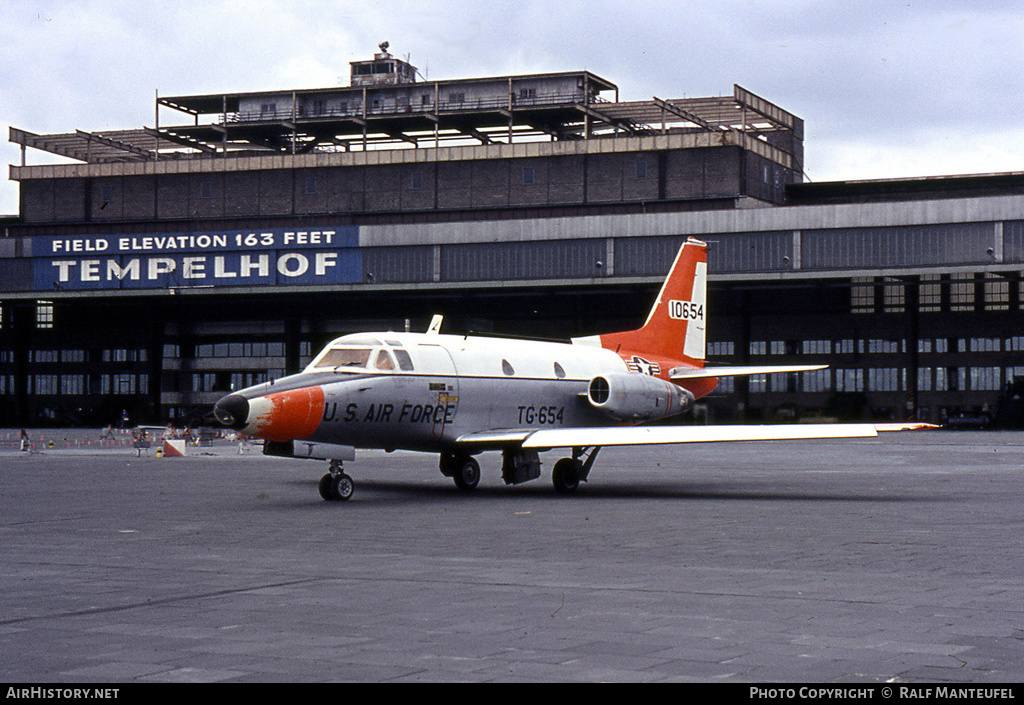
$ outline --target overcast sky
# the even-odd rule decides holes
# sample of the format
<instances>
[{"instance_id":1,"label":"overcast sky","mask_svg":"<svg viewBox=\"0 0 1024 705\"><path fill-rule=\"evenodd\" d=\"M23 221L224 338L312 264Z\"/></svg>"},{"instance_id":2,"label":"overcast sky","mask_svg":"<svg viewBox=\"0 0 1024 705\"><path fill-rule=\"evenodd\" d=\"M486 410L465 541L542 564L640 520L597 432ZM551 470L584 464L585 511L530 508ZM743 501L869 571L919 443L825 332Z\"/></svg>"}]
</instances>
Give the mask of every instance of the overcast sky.
<instances>
[{"instance_id":1,"label":"overcast sky","mask_svg":"<svg viewBox=\"0 0 1024 705\"><path fill-rule=\"evenodd\" d=\"M371 58L381 41L389 41L392 54L410 60L429 80L586 69L618 85L621 100L731 95L734 82L805 119L806 177L813 181L1024 171L1024 4L1018 1L776 0L245 0L0 0L0 163L21 163L20 147L8 142L8 125L36 133L129 129L154 125L154 96L347 86L350 61ZM17 213L17 184L7 179L6 165L0 184L0 215ZM188 123L187 115L161 110L161 124ZM28 164L52 162L41 152L29 149Z\"/></svg>"}]
</instances>

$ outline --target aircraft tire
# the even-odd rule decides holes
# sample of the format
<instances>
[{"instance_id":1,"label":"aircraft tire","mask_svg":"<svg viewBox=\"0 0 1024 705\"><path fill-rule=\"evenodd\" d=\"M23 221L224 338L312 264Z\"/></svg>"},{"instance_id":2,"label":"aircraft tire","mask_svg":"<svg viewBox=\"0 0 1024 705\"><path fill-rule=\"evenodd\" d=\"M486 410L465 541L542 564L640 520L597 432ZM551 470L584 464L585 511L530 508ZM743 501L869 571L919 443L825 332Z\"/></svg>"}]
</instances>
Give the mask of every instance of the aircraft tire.
<instances>
[{"instance_id":1,"label":"aircraft tire","mask_svg":"<svg viewBox=\"0 0 1024 705\"><path fill-rule=\"evenodd\" d=\"M459 465L454 468L453 479L457 487L462 490L466 491L475 489L479 482L481 475L479 464L474 458L468 457Z\"/></svg>"},{"instance_id":2,"label":"aircraft tire","mask_svg":"<svg viewBox=\"0 0 1024 705\"><path fill-rule=\"evenodd\" d=\"M354 482L351 477L344 473L336 475L328 474L322 477L319 484L319 491L322 498L328 501L344 501L350 499L354 492Z\"/></svg>"},{"instance_id":3,"label":"aircraft tire","mask_svg":"<svg viewBox=\"0 0 1024 705\"><path fill-rule=\"evenodd\" d=\"M571 494L577 490L582 467L580 461L569 458L563 458L556 462L552 474L552 480L556 493L564 495Z\"/></svg>"},{"instance_id":4,"label":"aircraft tire","mask_svg":"<svg viewBox=\"0 0 1024 705\"><path fill-rule=\"evenodd\" d=\"M320 479L318 488L320 496L325 500L332 501L331 491L330 487L332 478L331 474L326 474Z\"/></svg>"}]
</instances>

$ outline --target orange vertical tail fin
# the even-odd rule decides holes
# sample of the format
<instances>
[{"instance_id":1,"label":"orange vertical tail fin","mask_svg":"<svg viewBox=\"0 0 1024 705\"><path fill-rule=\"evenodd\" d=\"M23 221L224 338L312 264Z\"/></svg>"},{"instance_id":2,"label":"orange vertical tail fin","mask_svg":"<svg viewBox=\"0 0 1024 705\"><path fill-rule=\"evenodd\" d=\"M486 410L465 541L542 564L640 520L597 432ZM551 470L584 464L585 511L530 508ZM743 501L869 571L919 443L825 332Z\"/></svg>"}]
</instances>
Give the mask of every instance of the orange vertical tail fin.
<instances>
[{"instance_id":1,"label":"orange vertical tail fin","mask_svg":"<svg viewBox=\"0 0 1024 705\"><path fill-rule=\"evenodd\" d=\"M680 250L643 326L635 330L599 335L601 346L623 354L627 352L648 356L669 358L702 368L705 360L706 338L706 314L707 244L689 237Z\"/></svg>"}]
</instances>

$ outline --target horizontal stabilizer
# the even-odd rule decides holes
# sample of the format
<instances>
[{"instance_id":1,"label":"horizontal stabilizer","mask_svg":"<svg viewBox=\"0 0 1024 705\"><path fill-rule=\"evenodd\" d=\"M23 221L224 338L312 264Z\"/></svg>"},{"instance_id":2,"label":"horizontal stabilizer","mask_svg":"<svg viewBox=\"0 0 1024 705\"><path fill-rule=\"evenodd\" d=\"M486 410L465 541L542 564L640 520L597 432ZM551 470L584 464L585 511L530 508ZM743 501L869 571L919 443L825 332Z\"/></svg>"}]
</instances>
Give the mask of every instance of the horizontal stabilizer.
<instances>
[{"instance_id":1,"label":"horizontal stabilizer","mask_svg":"<svg viewBox=\"0 0 1024 705\"><path fill-rule=\"evenodd\" d=\"M794 365L790 366L739 366L733 367L673 368L670 372L670 379L675 380L713 378L733 376L742 376L788 372L809 371L826 369L829 365Z\"/></svg>"}]
</instances>

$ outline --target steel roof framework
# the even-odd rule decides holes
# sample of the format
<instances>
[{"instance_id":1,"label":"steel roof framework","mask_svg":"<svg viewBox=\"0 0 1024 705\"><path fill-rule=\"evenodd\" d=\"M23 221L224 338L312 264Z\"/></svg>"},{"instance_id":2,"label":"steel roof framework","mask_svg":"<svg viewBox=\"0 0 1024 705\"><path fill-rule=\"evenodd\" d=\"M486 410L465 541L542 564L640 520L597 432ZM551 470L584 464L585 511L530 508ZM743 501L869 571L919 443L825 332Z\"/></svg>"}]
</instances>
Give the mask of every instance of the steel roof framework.
<instances>
[{"instance_id":1,"label":"steel roof framework","mask_svg":"<svg viewBox=\"0 0 1024 705\"><path fill-rule=\"evenodd\" d=\"M148 160L370 150L458 144L488 144L548 140L567 140L609 136L662 134L675 131L738 132L764 140L769 133L787 132L802 141L802 120L737 85L729 97L613 102L602 99L599 91L616 90L615 85L586 72L575 74L547 74L542 76L580 76L591 88L583 101L577 96L557 96L526 100L489 100L472 101L465 104L410 105L368 109L364 88L340 88L283 92L242 93L157 98L158 105L194 116L194 124L94 133L80 131L64 134L38 135L11 127L10 140L24 147L30 147L87 163L135 162ZM361 108L304 116L298 108L299 100L321 95L337 95L339 91L363 94ZM267 114L241 112L245 98L275 97L290 107ZM437 91L476 83L521 80L532 77L520 76L419 84ZM201 115L213 118L208 122L200 122Z\"/></svg>"}]
</instances>

